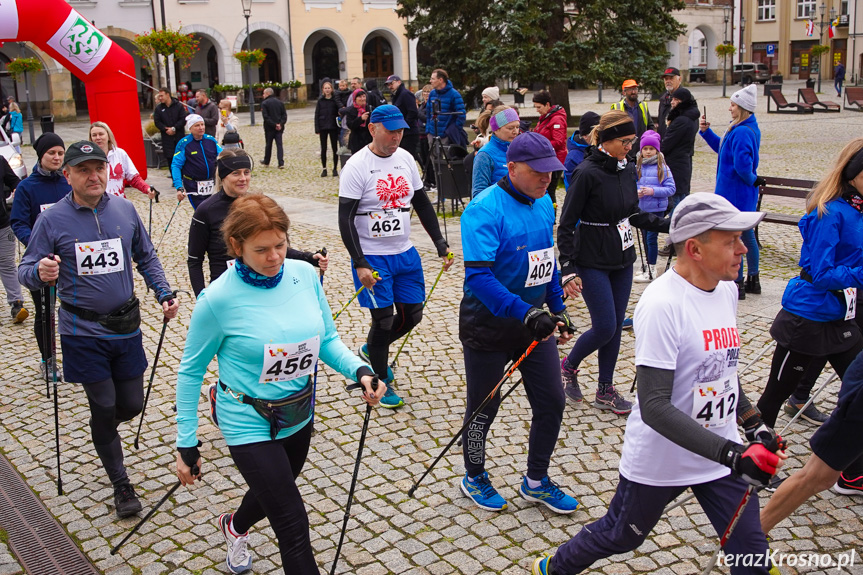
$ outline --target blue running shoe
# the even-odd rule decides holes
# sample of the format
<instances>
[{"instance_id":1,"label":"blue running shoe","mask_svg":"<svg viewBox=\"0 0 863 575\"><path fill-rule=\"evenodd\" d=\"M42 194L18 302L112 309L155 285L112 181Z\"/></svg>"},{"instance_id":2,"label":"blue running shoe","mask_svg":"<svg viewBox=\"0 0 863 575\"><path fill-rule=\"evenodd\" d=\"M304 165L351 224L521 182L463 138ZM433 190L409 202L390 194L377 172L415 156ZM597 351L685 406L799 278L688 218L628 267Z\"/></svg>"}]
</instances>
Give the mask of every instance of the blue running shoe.
<instances>
[{"instance_id":1,"label":"blue running shoe","mask_svg":"<svg viewBox=\"0 0 863 575\"><path fill-rule=\"evenodd\" d=\"M491 484L487 471L483 473L473 480L469 480L466 473L461 483L461 488L464 494L471 498L477 506L485 510L492 511L500 511L507 508L507 502L501 497Z\"/></svg>"},{"instance_id":2,"label":"blue running shoe","mask_svg":"<svg viewBox=\"0 0 863 575\"><path fill-rule=\"evenodd\" d=\"M371 365L370 359L368 353L368 348L367 344L363 344L358 350L359 357ZM386 382L392 382L394 379L394 374L390 366L387 366Z\"/></svg>"},{"instance_id":3,"label":"blue running shoe","mask_svg":"<svg viewBox=\"0 0 863 575\"><path fill-rule=\"evenodd\" d=\"M545 504L550 509L561 514L566 514L573 513L580 506L576 499L566 494L547 476L541 480L541 485L536 488L530 488L527 483L527 478L525 477L520 488L520 492L523 497L529 501L541 503Z\"/></svg>"},{"instance_id":4,"label":"blue running shoe","mask_svg":"<svg viewBox=\"0 0 863 575\"><path fill-rule=\"evenodd\" d=\"M400 396L395 392L392 386L392 380L383 382L387 385L386 391L379 404L384 408L393 409L403 406L404 402Z\"/></svg>"},{"instance_id":5,"label":"blue running shoe","mask_svg":"<svg viewBox=\"0 0 863 575\"><path fill-rule=\"evenodd\" d=\"M548 575L551 573L550 569L551 555L546 555L546 556L536 559L533 564L531 573L534 575Z\"/></svg>"},{"instance_id":6,"label":"blue running shoe","mask_svg":"<svg viewBox=\"0 0 863 575\"><path fill-rule=\"evenodd\" d=\"M630 318L625 318L622 323L622 329L626 330L631 329L633 329L633 320L630 316Z\"/></svg>"}]
</instances>

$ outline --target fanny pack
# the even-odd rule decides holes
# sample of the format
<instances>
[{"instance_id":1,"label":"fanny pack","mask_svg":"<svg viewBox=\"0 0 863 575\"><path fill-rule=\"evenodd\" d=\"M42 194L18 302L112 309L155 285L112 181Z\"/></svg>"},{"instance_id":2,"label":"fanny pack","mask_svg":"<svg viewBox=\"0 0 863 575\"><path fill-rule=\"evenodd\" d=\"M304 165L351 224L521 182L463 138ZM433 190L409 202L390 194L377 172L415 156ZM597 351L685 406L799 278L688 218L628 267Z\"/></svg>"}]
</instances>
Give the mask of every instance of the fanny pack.
<instances>
[{"instance_id":1,"label":"fanny pack","mask_svg":"<svg viewBox=\"0 0 863 575\"><path fill-rule=\"evenodd\" d=\"M311 378L308 378L307 385L299 391L285 398L276 400L264 400L252 397L242 393L235 392L220 381L219 386L236 400L247 405L251 405L260 416L269 422L271 439L275 440L279 432L283 429L294 427L306 421L313 413L314 390Z\"/></svg>"},{"instance_id":2,"label":"fanny pack","mask_svg":"<svg viewBox=\"0 0 863 575\"><path fill-rule=\"evenodd\" d=\"M140 302L134 294L130 299L114 311L107 314L101 314L75 306L64 301L61 301L61 308L85 320L96 322L112 332L119 334L129 334L135 332L139 327L141 322L140 309Z\"/></svg>"},{"instance_id":3,"label":"fanny pack","mask_svg":"<svg viewBox=\"0 0 863 575\"><path fill-rule=\"evenodd\" d=\"M224 134L222 143L223 145L230 144L240 144L241 141L239 133L236 131L229 131Z\"/></svg>"}]
</instances>

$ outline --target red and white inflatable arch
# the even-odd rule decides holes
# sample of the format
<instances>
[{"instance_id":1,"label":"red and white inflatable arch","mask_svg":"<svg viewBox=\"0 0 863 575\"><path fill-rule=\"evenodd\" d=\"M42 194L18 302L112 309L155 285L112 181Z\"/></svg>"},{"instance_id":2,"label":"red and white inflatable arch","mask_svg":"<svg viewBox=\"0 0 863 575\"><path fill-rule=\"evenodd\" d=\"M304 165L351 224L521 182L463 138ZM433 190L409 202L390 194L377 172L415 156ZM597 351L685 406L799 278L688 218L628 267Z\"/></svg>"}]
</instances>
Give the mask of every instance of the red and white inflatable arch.
<instances>
[{"instance_id":1,"label":"red and white inflatable arch","mask_svg":"<svg viewBox=\"0 0 863 575\"><path fill-rule=\"evenodd\" d=\"M0 41L30 41L49 54L85 83L90 121L104 121L111 127L119 146L126 150L140 172L142 178L146 178L146 163L136 84L134 63L132 57L63 0L0 0ZM86 139L85 132L80 139ZM132 77L124 76L121 71Z\"/></svg>"}]
</instances>

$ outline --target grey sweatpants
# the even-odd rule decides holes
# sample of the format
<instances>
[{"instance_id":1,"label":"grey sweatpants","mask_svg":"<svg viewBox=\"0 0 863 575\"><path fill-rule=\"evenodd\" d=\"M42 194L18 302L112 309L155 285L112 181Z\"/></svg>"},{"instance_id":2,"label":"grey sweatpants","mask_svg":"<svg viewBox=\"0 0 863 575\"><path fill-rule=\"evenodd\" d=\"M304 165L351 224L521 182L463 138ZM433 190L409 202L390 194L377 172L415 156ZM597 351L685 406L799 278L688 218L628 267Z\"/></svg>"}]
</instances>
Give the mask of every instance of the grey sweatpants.
<instances>
[{"instance_id":1,"label":"grey sweatpants","mask_svg":"<svg viewBox=\"0 0 863 575\"><path fill-rule=\"evenodd\" d=\"M10 305L16 301L23 301L22 290L17 278L16 253L16 247L17 239L12 230L11 225L0 229L0 279L6 291L7 301Z\"/></svg>"}]
</instances>

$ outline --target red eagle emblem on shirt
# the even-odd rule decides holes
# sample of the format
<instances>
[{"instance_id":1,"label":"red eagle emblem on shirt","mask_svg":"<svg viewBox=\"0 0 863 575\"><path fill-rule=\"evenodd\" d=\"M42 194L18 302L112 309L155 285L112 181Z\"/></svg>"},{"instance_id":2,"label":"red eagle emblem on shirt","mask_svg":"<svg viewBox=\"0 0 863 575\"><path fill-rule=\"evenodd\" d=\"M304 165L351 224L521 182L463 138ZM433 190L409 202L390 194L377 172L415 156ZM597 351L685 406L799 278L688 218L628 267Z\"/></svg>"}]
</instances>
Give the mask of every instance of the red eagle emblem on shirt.
<instances>
[{"instance_id":1,"label":"red eagle emblem on shirt","mask_svg":"<svg viewBox=\"0 0 863 575\"><path fill-rule=\"evenodd\" d=\"M394 179L392 174L387 174L387 178L378 180L376 184L376 191L378 198L384 202L382 209L390 209L406 207L406 204L400 200L410 193L410 187L404 176L400 176Z\"/></svg>"}]
</instances>

